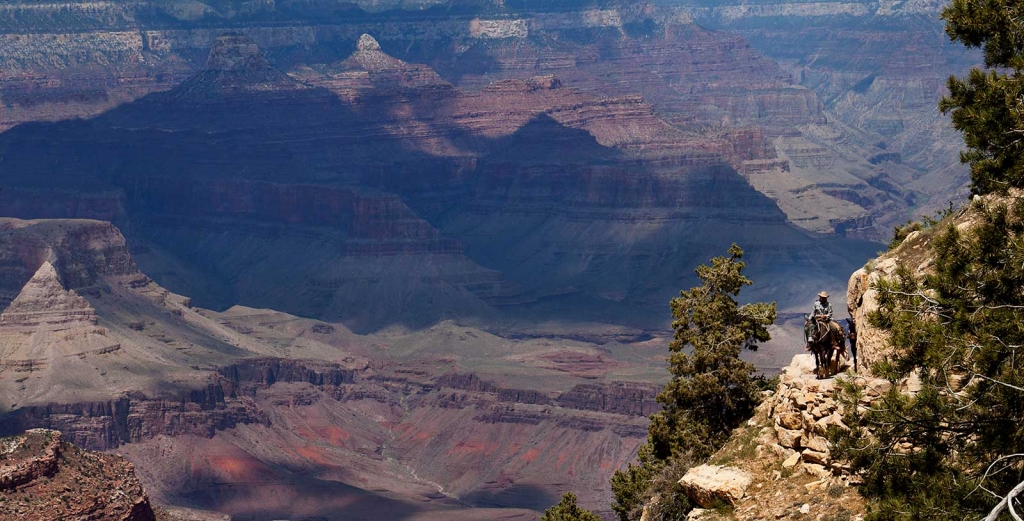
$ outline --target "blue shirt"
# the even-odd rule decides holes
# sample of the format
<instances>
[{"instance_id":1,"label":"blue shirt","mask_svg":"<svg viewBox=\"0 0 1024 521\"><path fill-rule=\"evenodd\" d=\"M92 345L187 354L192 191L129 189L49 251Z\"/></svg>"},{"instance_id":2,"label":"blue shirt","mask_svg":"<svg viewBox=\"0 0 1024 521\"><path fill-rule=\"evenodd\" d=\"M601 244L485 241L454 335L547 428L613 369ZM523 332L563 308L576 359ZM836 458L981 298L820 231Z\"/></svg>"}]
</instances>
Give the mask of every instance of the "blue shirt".
<instances>
[{"instance_id":1,"label":"blue shirt","mask_svg":"<svg viewBox=\"0 0 1024 521\"><path fill-rule=\"evenodd\" d=\"M819 316L823 316L827 317L827 321L831 321L833 316L833 309L831 304L827 303L823 305L820 300L819 300L814 303L814 309L812 313L812 318L815 318Z\"/></svg>"}]
</instances>

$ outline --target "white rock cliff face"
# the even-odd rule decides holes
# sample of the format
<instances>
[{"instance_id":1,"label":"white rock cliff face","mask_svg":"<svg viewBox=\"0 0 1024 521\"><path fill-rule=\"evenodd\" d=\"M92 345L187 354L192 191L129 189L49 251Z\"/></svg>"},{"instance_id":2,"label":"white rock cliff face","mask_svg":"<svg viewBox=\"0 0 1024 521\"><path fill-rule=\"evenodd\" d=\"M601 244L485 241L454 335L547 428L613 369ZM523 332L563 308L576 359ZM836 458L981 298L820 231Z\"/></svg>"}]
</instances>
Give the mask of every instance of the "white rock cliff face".
<instances>
[{"instance_id":1,"label":"white rock cliff face","mask_svg":"<svg viewBox=\"0 0 1024 521\"><path fill-rule=\"evenodd\" d=\"M851 275L848 286L847 305L850 317L855 321L857 332L857 346L860 371L864 373L870 373L872 364L878 362L887 352L888 334L872 326L869 321L870 314L878 308L878 293L875 286L879 280L893 278L900 264L906 264L919 276L925 275L932 263L929 253L931 235L918 232L911 232L899 247L878 257Z\"/></svg>"},{"instance_id":2,"label":"white rock cliff face","mask_svg":"<svg viewBox=\"0 0 1024 521\"><path fill-rule=\"evenodd\" d=\"M786 17L819 17L844 15L861 16L875 15L880 16L904 16L937 13L947 4L936 0L897 1L883 0L881 1L805 1L775 2L768 4L742 4L730 2L721 2L716 6L688 6L679 8L688 11L696 18L715 17L728 22L749 18Z\"/></svg>"}]
</instances>

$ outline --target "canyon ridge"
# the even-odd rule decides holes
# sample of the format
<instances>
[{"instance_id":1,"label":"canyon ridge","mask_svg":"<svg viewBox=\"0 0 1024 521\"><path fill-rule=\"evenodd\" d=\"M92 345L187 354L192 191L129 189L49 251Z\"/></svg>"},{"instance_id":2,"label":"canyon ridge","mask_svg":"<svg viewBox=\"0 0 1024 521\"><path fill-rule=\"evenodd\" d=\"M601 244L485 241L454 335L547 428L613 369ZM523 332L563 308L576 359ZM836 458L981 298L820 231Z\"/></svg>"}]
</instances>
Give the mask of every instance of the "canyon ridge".
<instances>
[{"instance_id":1,"label":"canyon ridge","mask_svg":"<svg viewBox=\"0 0 1024 521\"><path fill-rule=\"evenodd\" d=\"M848 277L879 251L895 226L965 196L968 177L957 156L963 144L936 106L946 78L980 62L979 55L948 45L937 17L941 3L604 1L464 0L18 2L0 5L0 436L32 431L71 458L109 458L134 507L170 519L536 519L566 491L576 491L583 506L611 518L609 476L635 458L664 381L672 297L697 282L692 269L738 242L754 283L741 298L777 302L781 315L770 343L749 355L760 370L776 375L803 349L799 328L818 290L845 295Z\"/></svg>"}]
</instances>

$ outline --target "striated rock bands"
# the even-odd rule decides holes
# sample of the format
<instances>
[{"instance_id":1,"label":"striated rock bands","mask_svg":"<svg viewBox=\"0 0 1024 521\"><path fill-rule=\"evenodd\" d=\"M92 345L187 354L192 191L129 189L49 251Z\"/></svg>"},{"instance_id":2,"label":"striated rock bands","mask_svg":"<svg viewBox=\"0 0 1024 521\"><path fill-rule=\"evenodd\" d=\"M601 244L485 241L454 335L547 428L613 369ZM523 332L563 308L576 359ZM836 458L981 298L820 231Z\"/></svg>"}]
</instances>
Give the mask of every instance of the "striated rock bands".
<instances>
[{"instance_id":1,"label":"striated rock bands","mask_svg":"<svg viewBox=\"0 0 1024 521\"><path fill-rule=\"evenodd\" d=\"M0 62L5 73L0 80L0 129L24 122L94 115L150 93L165 91L199 71L206 82L187 81L195 102L212 93L290 92L306 87L266 68L272 62L301 81L327 70L329 77L310 82L352 95L372 86L393 91L428 85L446 91L453 85L477 92L497 80L556 74L566 83L603 97L639 95L670 123L727 141L722 150L748 148L738 134L751 130L764 134L755 157L730 156L730 164L779 205L793 223L813 231L880 239L913 208L938 208L966 185L965 169L955 163L960 142L935 106L947 76L979 61L978 56L948 44L934 15L941 3L929 2L783 2L749 5L728 1L674 2L672 6L613 2L598 9L586 2L566 2L554 7L541 2L455 2L443 10L433 1L365 1L335 11L318 2L247 2L224 5L214 2L56 2L45 4L10 3L0 8ZM258 56L253 41L267 51L269 59ZM344 64L336 70L316 63ZM211 45L216 51L204 62Z\"/></svg>"},{"instance_id":2,"label":"striated rock bands","mask_svg":"<svg viewBox=\"0 0 1024 521\"><path fill-rule=\"evenodd\" d=\"M211 437L218 431L249 423L267 423L267 416L247 400L225 399L220 388L215 387L213 395L192 396L187 394L177 402L134 396L106 402L55 404L40 406L27 406L0 418L0 433L9 434L30 428L42 428L60 430L72 443L93 450L109 450L125 444L147 440L159 435L176 436L186 435Z\"/></svg>"},{"instance_id":3,"label":"striated rock bands","mask_svg":"<svg viewBox=\"0 0 1024 521\"><path fill-rule=\"evenodd\" d=\"M44 262L29 281L25 285L18 295L0 315L0 327L30 327L43 326L54 329L65 328L81 323L96 324L97 318L95 311L86 300L73 291L65 289L59 279L57 272L49 262Z\"/></svg>"},{"instance_id":4,"label":"striated rock bands","mask_svg":"<svg viewBox=\"0 0 1024 521\"><path fill-rule=\"evenodd\" d=\"M285 79L246 37L228 34L214 43L206 68L169 92L154 94L86 122L61 123L49 128L24 126L0 135L0 152L16 189L74 182L124 194L128 232L149 274L172 290L192 295L200 306L223 309L237 303L343 322L360 333L394 325L418 328L452 316L488 323L503 315L543 313L536 306L571 293L585 305L560 307L556 312L583 321L594 308L619 308L605 315L634 326L661 327L643 307L688 284L687 271L677 269L720 253L734 240L745 244L752 258L797 255L793 269L809 284L829 276L827 264L855 263L863 244L814 240L785 223L786 215L731 167L767 155L766 133L756 129L704 133L671 125L641 97L603 94L552 75L502 81L478 92L455 89L427 67L390 57L368 36L347 60L297 68ZM44 168L36 159L50 154L68 159ZM670 43L678 51L687 37L681 34ZM714 38L696 29L693 38ZM780 263L750 263L770 269Z\"/></svg>"}]
</instances>

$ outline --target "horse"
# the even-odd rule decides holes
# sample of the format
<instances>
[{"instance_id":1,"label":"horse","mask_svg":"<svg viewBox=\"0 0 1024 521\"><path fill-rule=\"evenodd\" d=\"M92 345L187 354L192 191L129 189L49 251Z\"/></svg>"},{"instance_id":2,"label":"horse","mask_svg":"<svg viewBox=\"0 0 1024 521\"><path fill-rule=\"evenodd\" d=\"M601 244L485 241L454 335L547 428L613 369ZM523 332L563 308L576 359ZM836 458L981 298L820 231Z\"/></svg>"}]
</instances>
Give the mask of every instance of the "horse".
<instances>
[{"instance_id":1,"label":"horse","mask_svg":"<svg viewBox=\"0 0 1024 521\"><path fill-rule=\"evenodd\" d=\"M857 339L856 324L853 318L851 317L846 319L848 333L846 337L849 341L851 354L853 359L854 368L854 372L858 372L857 347Z\"/></svg>"},{"instance_id":2,"label":"horse","mask_svg":"<svg viewBox=\"0 0 1024 521\"><path fill-rule=\"evenodd\" d=\"M833 354L844 351L845 343L845 333L840 325L834 322L823 323L813 318L809 315L805 315L804 331L807 342L807 348L814 354L816 367L815 372L817 379L828 378L830 374L830 370ZM839 359L838 353L836 359L837 363Z\"/></svg>"}]
</instances>

